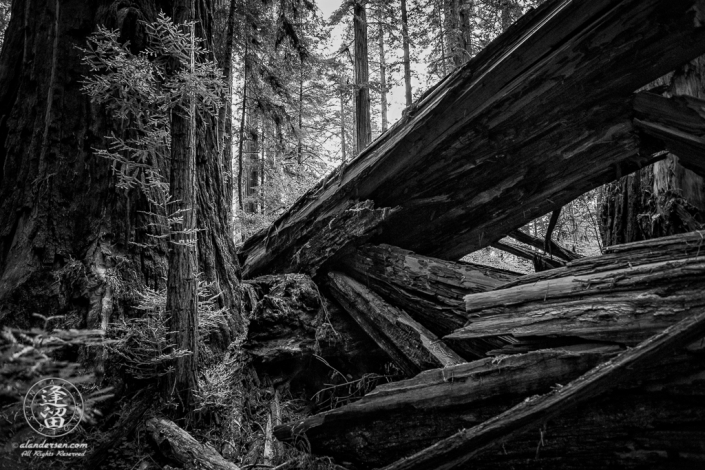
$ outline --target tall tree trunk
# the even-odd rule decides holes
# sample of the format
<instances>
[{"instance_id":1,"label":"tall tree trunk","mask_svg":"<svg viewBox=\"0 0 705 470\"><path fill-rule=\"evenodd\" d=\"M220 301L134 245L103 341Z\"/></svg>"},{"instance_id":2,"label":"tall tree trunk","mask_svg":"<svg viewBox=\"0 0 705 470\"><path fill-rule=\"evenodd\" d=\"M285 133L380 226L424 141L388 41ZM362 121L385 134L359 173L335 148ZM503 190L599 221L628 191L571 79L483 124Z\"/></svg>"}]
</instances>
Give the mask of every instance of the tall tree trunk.
<instances>
[{"instance_id":1,"label":"tall tree trunk","mask_svg":"<svg viewBox=\"0 0 705 470\"><path fill-rule=\"evenodd\" d=\"M341 73L340 81L341 79L340 90L340 137L341 139L342 163L346 162L346 148L345 125L345 87L343 81L343 77Z\"/></svg>"},{"instance_id":2,"label":"tall tree trunk","mask_svg":"<svg viewBox=\"0 0 705 470\"><path fill-rule=\"evenodd\" d=\"M669 155L667 158L606 186L601 211L601 226L603 242L607 246L686 232L700 228L705 221L705 180L679 164L677 155ZM705 55L676 70L672 75L658 80L654 85L659 86L663 85L667 86L666 96L688 95L700 98L705 97Z\"/></svg>"},{"instance_id":3,"label":"tall tree trunk","mask_svg":"<svg viewBox=\"0 0 705 470\"><path fill-rule=\"evenodd\" d=\"M408 27L408 23L407 4L406 0L401 0L402 28L403 59L404 65L405 96L407 107L411 106L413 101L412 98L411 79L410 62L410 51Z\"/></svg>"},{"instance_id":4,"label":"tall tree trunk","mask_svg":"<svg viewBox=\"0 0 705 470\"><path fill-rule=\"evenodd\" d=\"M449 73L447 64L446 47L446 37L447 33L444 29L444 23L441 6L437 5L438 17L438 21L440 33L439 37L440 37L441 56L443 69L443 77Z\"/></svg>"},{"instance_id":5,"label":"tall tree trunk","mask_svg":"<svg viewBox=\"0 0 705 470\"><path fill-rule=\"evenodd\" d=\"M130 306L134 294L148 286L159 290L166 287L168 245L150 238L154 233L148 201L137 191L116 190L110 162L95 156L92 148L106 148L105 136L119 127L81 91L81 76L89 72L77 47L85 47L87 38L100 23L119 31L121 41L128 41L138 48L146 44L137 20L153 21L156 10L172 11L174 4L168 1L139 0L108 10L100 2L15 0L0 60L0 240L0 323L30 327L34 311L47 316L65 315L66 326L97 328L109 321L112 313ZM221 163L217 156L217 132L207 132L196 141L198 194L197 201L198 227L204 230L198 238L199 267L206 280L216 281L231 320L231 332L239 328L237 262L234 245L224 220L227 209ZM107 274L115 275L124 289L114 290ZM171 174L169 159L160 162L162 174ZM205 17L199 24L209 27Z\"/></svg>"},{"instance_id":6,"label":"tall tree trunk","mask_svg":"<svg viewBox=\"0 0 705 470\"><path fill-rule=\"evenodd\" d=\"M219 122L221 127L219 137L222 147L223 160L222 165L224 169L226 182L225 189L227 201L227 205L229 209L228 218L228 225L232 227L234 217L232 199L233 195L232 160L232 156L233 135L232 137L233 75L232 59L234 48L234 38L235 16L236 0L230 0L228 15L225 54L223 62L223 72L226 82L226 94L225 104L219 115Z\"/></svg>"},{"instance_id":7,"label":"tall tree trunk","mask_svg":"<svg viewBox=\"0 0 705 470\"><path fill-rule=\"evenodd\" d=\"M465 63L473 55L472 44L472 32L470 22L470 13L469 11L472 7L472 2L467 0L444 0L446 31L449 52L452 55L454 64L456 68Z\"/></svg>"},{"instance_id":8,"label":"tall tree trunk","mask_svg":"<svg viewBox=\"0 0 705 470\"><path fill-rule=\"evenodd\" d=\"M354 31L355 53L355 80L356 90L355 94L356 124L356 152L359 153L371 142L371 128L370 107L367 29L366 9L363 0L359 0L355 2L354 11Z\"/></svg>"},{"instance_id":9,"label":"tall tree trunk","mask_svg":"<svg viewBox=\"0 0 705 470\"><path fill-rule=\"evenodd\" d=\"M303 60L301 66L299 77L299 84L298 107L298 114L297 153L297 160L298 166L302 164L303 157L302 142L302 125L303 103Z\"/></svg>"},{"instance_id":10,"label":"tall tree trunk","mask_svg":"<svg viewBox=\"0 0 705 470\"><path fill-rule=\"evenodd\" d=\"M386 132L388 128L387 103L386 65L385 57L384 42L383 17L382 13L384 6L380 7L378 30L379 51L380 57L380 84L381 110L382 132Z\"/></svg>"},{"instance_id":11,"label":"tall tree trunk","mask_svg":"<svg viewBox=\"0 0 705 470\"><path fill-rule=\"evenodd\" d=\"M243 178L244 173L243 150L246 115L248 79L248 70L247 59L249 40L246 36L243 63L243 85L242 100L241 117L239 133L238 154L238 197L240 210L244 212L245 208L244 203Z\"/></svg>"},{"instance_id":12,"label":"tall tree trunk","mask_svg":"<svg viewBox=\"0 0 705 470\"><path fill-rule=\"evenodd\" d=\"M198 386L197 376L198 350L197 280L196 275L197 264L196 245L196 186L195 99L192 95L173 109L171 116L171 157L170 196L181 222L172 224L170 236L170 249L168 265L166 311L170 318L170 343L177 349L186 351L190 354L177 358L173 372L168 375L164 386L165 398L175 395L180 403L181 412L191 411L194 404L194 394ZM178 0L174 6L173 20L181 29L189 31L191 36L190 69L195 67L195 36L194 27L184 25L194 19L194 0Z\"/></svg>"}]
</instances>

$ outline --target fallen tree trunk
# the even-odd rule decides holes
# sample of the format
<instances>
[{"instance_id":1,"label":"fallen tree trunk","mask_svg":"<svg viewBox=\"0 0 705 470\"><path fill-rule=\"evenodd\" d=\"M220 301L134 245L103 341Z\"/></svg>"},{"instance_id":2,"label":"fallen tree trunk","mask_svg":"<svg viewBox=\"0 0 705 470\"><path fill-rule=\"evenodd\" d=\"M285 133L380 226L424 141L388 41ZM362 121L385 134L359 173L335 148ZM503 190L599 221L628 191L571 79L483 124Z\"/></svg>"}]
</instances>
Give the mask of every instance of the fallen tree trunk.
<instances>
[{"instance_id":1,"label":"fallen tree trunk","mask_svg":"<svg viewBox=\"0 0 705 470\"><path fill-rule=\"evenodd\" d=\"M397 210L392 208L375 208L373 201L368 200L361 202L347 201L337 212L320 217L306 227L310 236L304 243L291 239L291 234L286 230L280 231L275 223L263 234L262 243L248 255L267 260L275 254L286 259L278 265L277 273L289 273L302 272L313 277L321 266L346 248L362 244L373 235L381 223ZM251 277L252 272L245 270L242 276ZM281 248L283 244L287 249Z\"/></svg>"},{"instance_id":2,"label":"fallen tree trunk","mask_svg":"<svg viewBox=\"0 0 705 470\"><path fill-rule=\"evenodd\" d=\"M357 281L341 273L333 272L328 274L329 280L328 285L334 298L390 357L405 374L414 375L423 370L466 362L447 346L443 341L412 318L405 312L387 303L379 296Z\"/></svg>"},{"instance_id":3,"label":"fallen tree trunk","mask_svg":"<svg viewBox=\"0 0 705 470\"><path fill-rule=\"evenodd\" d=\"M702 337L705 333L705 308L698 311L662 332L655 335L632 349L626 351L604 364L599 365L568 385L545 395L528 400L484 423L449 437L420 452L388 466L384 470L454 469L466 465L469 460L483 449L498 444L512 436L537 427L551 418L599 396L609 390L638 376L642 368L661 358L668 352Z\"/></svg>"},{"instance_id":4,"label":"fallen tree trunk","mask_svg":"<svg viewBox=\"0 0 705 470\"><path fill-rule=\"evenodd\" d=\"M201 444L188 433L169 420L160 418L151 418L146 423L146 428L164 456L181 464L185 470L241 470L238 466L226 460L211 446Z\"/></svg>"},{"instance_id":5,"label":"fallen tree trunk","mask_svg":"<svg viewBox=\"0 0 705 470\"><path fill-rule=\"evenodd\" d=\"M275 435L279 440L295 441L305 435L314 453L333 456L341 461L350 461L369 467L383 465L455 433L458 429L479 423L520 402L529 395L548 391L558 383L566 383L617 353L617 347L581 353L542 351L496 359L487 359L424 372L411 379L380 386L355 403L293 423L274 428Z\"/></svg>"},{"instance_id":6,"label":"fallen tree trunk","mask_svg":"<svg viewBox=\"0 0 705 470\"><path fill-rule=\"evenodd\" d=\"M369 284L375 291L388 298L423 324L437 334L446 334L464 324L464 296L470 293L488 291L518 278L520 274L495 268L469 263L451 262L419 255L412 252L388 245L364 245L340 261L363 284Z\"/></svg>"},{"instance_id":7,"label":"fallen tree trunk","mask_svg":"<svg viewBox=\"0 0 705 470\"><path fill-rule=\"evenodd\" d=\"M541 250L544 250L546 241L525 233L518 229L510 232L508 236L522 243L532 246ZM550 255L558 257L565 261L570 261L581 258L582 256L561 246L550 239L549 244Z\"/></svg>"},{"instance_id":8,"label":"fallen tree trunk","mask_svg":"<svg viewBox=\"0 0 705 470\"><path fill-rule=\"evenodd\" d=\"M589 274L573 275L521 285L488 293L470 295L466 297L466 307L469 320L468 325L445 337L457 341L491 336L510 335L517 337L575 337L595 341L607 341L633 345L697 311L705 306L705 255L692 258L659 262Z\"/></svg>"},{"instance_id":9,"label":"fallen tree trunk","mask_svg":"<svg viewBox=\"0 0 705 470\"><path fill-rule=\"evenodd\" d=\"M705 29L697 26L702 22L700 0L612 0L572 1L550 0L522 18L485 49L427 93L400 122L370 145L353 161L315 186L273 224L271 228L248 239L240 251L245 276L284 270L309 271L307 264L291 257L319 232L318 221L328 220L345 211L353 200L372 200L376 207L400 207L380 225L381 232L372 239L443 259L456 259L500 239L503 235L537 217L561 207L583 193L652 162L652 155L641 155L632 124L631 92L705 52ZM267 233L280 233L275 241ZM334 249L324 255L334 256Z\"/></svg>"},{"instance_id":10,"label":"fallen tree trunk","mask_svg":"<svg viewBox=\"0 0 705 470\"><path fill-rule=\"evenodd\" d=\"M705 178L705 101L700 99L688 96L676 96L672 98L668 98L652 93L645 92L636 94L634 99L635 127L645 133L663 142L668 150L679 157L679 162L685 167Z\"/></svg>"}]
</instances>

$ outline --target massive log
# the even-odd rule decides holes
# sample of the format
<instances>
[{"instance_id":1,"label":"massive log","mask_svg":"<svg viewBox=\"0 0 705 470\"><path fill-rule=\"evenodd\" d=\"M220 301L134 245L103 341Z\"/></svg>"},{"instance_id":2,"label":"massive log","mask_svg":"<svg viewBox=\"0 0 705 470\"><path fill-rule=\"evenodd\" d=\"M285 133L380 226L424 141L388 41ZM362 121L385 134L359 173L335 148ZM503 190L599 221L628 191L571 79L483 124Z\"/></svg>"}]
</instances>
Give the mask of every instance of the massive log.
<instances>
[{"instance_id":1,"label":"massive log","mask_svg":"<svg viewBox=\"0 0 705 470\"><path fill-rule=\"evenodd\" d=\"M479 54L428 92L399 123L365 149L356 159L315 186L273 224L270 230L281 234L276 242L267 241L267 230L250 237L240 251L245 276L284 270L307 270L305 263L292 262L291 255L318 233L314 222L335 217L349 207L351 200L373 200L376 207L401 207L384 221L375 240L445 259L455 259L493 242L536 217L559 208L581 194L650 162L651 155L638 155L638 144L631 121L631 92L705 51L705 33L702 0L611 0L571 1L551 0L525 16Z\"/></svg>"},{"instance_id":2,"label":"massive log","mask_svg":"<svg viewBox=\"0 0 705 470\"><path fill-rule=\"evenodd\" d=\"M478 424L513 406L533 394L546 392L559 383L564 384L617 353L615 349L605 348L587 353L571 353L551 351L542 351L496 359L490 358L440 369L426 371L413 378L380 386L357 402L295 423L289 423L274 429L276 437L281 440L295 441L305 435L314 453L329 455L343 461L351 461L367 467L383 465L423 448L466 427Z\"/></svg>"},{"instance_id":3,"label":"massive log","mask_svg":"<svg viewBox=\"0 0 705 470\"><path fill-rule=\"evenodd\" d=\"M500 443L511 436L522 433L529 429L535 429L548 420L595 398L619 385L637 377L641 373L640 369L647 366L655 360L663 358L666 353L702 337L705 332L705 308L698 311L662 332L658 333L634 348L626 351L604 364L599 365L566 386L538 397L534 397L497 416L492 419L470 429L463 430L410 457L401 460L385 468L385 470L409 470L466 468L467 462L481 450Z\"/></svg>"},{"instance_id":4,"label":"massive log","mask_svg":"<svg viewBox=\"0 0 705 470\"><path fill-rule=\"evenodd\" d=\"M405 374L413 375L423 370L457 364L465 361L448 347L443 341L412 318L405 312L387 303L383 299L366 287L353 279L341 273L330 272L328 285L334 298L390 357Z\"/></svg>"},{"instance_id":5,"label":"massive log","mask_svg":"<svg viewBox=\"0 0 705 470\"><path fill-rule=\"evenodd\" d=\"M447 337L457 340L507 335L517 337L575 337L595 341L610 341L633 345L660 331L705 306L705 252L702 256L678 257L674 259L587 273L574 273L567 267L563 276L519 285L492 292L466 296L468 324Z\"/></svg>"},{"instance_id":6,"label":"massive log","mask_svg":"<svg viewBox=\"0 0 705 470\"><path fill-rule=\"evenodd\" d=\"M469 293L486 291L500 286L519 277L518 273L487 266L462 262L452 262L424 256L389 245L364 245L341 260L342 264L351 275L396 306L402 309L435 334L442 337L463 326L466 321L463 297ZM469 359L485 357L486 352L506 345L506 341L477 339L477 341L448 344L462 356Z\"/></svg>"},{"instance_id":7,"label":"massive log","mask_svg":"<svg viewBox=\"0 0 705 470\"><path fill-rule=\"evenodd\" d=\"M341 260L342 264L361 282L372 286L374 290L405 310L417 320L437 334L446 334L464 324L464 296L471 293L488 291L518 278L520 274L487 266L470 263L452 262L424 256L389 245L364 245Z\"/></svg>"},{"instance_id":8,"label":"massive log","mask_svg":"<svg viewBox=\"0 0 705 470\"><path fill-rule=\"evenodd\" d=\"M651 93L638 93L635 97L634 104L635 116L635 126L643 132L662 141L668 150L679 157L679 162L685 167L705 178L705 100L683 95L671 98L667 98Z\"/></svg>"}]
</instances>

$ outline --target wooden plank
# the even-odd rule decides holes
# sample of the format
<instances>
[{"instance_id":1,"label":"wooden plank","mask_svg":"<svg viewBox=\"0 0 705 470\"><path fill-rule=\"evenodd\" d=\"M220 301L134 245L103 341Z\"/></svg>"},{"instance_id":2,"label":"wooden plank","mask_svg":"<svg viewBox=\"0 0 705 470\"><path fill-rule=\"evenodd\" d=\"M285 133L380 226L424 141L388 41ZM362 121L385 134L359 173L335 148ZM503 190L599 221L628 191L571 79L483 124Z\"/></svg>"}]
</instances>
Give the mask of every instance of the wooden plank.
<instances>
[{"instance_id":1,"label":"wooden plank","mask_svg":"<svg viewBox=\"0 0 705 470\"><path fill-rule=\"evenodd\" d=\"M405 312L385 302L382 298L360 283L344 274L337 272L330 272L328 285L334 298L407 375L413 375L424 370L465 362L466 361L445 345L443 341L412 318Z\"/></svg>"},{"instance_id":2,"label":"wooden plank","mask_svg":"<svg viewBox=\"0 0 705 470\"><path fill-rule=\"evenodd\" d=\"M635 344L700 309L705 307L705 256L665 261L584 275L573 275L522 285L487 293L466 296L466 307L469 321L466 326L445 338L457 340L491 336L510 335L517 337L575 337L593 341L606 341Z\"/></svg>"},{"instance_id":3,"label":"wooden plank","mask_svg":"<svg viewBox=\"0 0 705 470\"><path fill-rule=\"evenodd\" d=\"M365 149L358 157L314 187L272 225L270 232L280 233L277 241L268 243L266 230L247 240L240 252L246 278L261 272L308 270L303 263L292 263L291 255L304 246L316 232L316 221L328 220L348 207L351 200L373 200L376 206L401 208L385 220L373 241L388 243L423 254L453 260L491 243L534 218L558 208L587 191L652 162L651 155L639 155L639 145L633 132L631 95L634 90L705 52L705 29L700 27L704 0L550 0L518 22L463 67L447 77L421 99L399 123Z\"/></svg>"},{"instance_id":4,"label":"wooden plank","mask_svg":"<svg viewBox=\"0 0 705 470\"><path fill-rule=\"evenodd\" d=\"M575 353L551 351L536 351L528 354L486 359L424 372L413 378L380 386L355 403L292 423L274 428L277 439L290 441L303 438L304 433L314 453L332 456L341 461L355 462L367 468L387 464L397 458L423 448L436 440L452 435L460 428L479 423L535 394L548 391L559 383L564 384L616 354L619 348L605 348L589 352Z\"/></svg>"},{"instance_id":5,"label":"wooden plank","mask_svg":"<svg viewBox=\"0 0 705 470\"><path fill-rule=\"evenodd\" d=\"M697 312L645 341L634 348L626 351L606 363L599 365L566 386L543 395L529 399L492 419L470 429L463 430L411 456L402 459L386 467L385 470L418 470L427 469L442 470L458 468L466 468L467 463L482 450L500 443L511 437L536 428L551 418L572 409L597 397L621 384L638 377L642 368L663 357L670 351L683 346L705 335L705 308Z\"/></svg>"},{"instance_id":6,"label":"wooden plank","mask_svg":"<svg viewBox=\"0 0 705 470\"><path fill-rule=\"evenodd\" d=\"M652 93L644 92L636 94L634 99L635 127L645 133L663 142L668 150L678 156L681 164L705 178L705 100L687 96L677 96L668 98Z\"/></svg>"}]
</instances>

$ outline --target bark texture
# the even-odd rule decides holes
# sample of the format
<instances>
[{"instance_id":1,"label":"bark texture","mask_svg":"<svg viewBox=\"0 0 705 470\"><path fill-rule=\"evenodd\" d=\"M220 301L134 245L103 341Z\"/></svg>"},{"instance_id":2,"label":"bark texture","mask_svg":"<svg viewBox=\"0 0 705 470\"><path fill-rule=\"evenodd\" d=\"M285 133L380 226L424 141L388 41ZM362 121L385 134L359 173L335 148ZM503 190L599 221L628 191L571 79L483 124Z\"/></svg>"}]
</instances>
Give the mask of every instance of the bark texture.
<instances>
[{"instance_id":1,"label":"bark texture","mask_svg":"<svg viewBox=\"0 0 705 470\"><path fill-rule=\"evenodd\" d=\"M368 287L394 305L402 309L424 326L437 335L444 336L463 326L466 321L463 297L470 293L491 290L518 278L518 274L500 269L468 263L456 263L418 255L410 251L387 245L363 245L353 253L343 258L342 263L346 270L361 283ZM501 340L479 340L471 343L465 342L458 348L453 342L448 344L465 358L484 357L487 351L504 346L505 342Z\"/></svg>"},{"instance_id":2,"label":"bark texture","mask_svg":"<svg viewBox=\"0 0 705 470\"><path fill-rule=\"evenodd\" d=\"M288 423L274 429L277 439L293 441L305 435L315 453L333 456L342 461L349 461L366 467L379 467L427 446L438 440L452 435L460 428L476 425L521 402L525 397L548 391L558 383L566 383L614 355L615 351L604 350L587 353L572 353L545 351L508 357L501 360L487 359L423 372L413 378L379 386L355 403L293 423Z\"/></svg>"},{"instance_id":3,"label":"bark texture","mask_svg":"<svg viewBox=\"0 0 705 470\"><path fill-rule=\"evenodd\" d=\"M439 338L410 317L407 313L389 304L365 286L341 273L330 272L328 285L333 296L338 302L355 320L380 348L384 350L403 372L408 375L413 375L423 370L460 363L465 361L453 351Z\"/></svg>"},{"instance_id":4,"label":"bark texture","mask_svg":"<svg viewBox=\"0 0 705 470\"><path fill-rule=\"evenodd\" d=\"M641 369L646 367L665 353L690 343L705 334L705 309L701 309L690 316L648 339L634 348L626 351L604 364L599 365L566 386L549 393L527 400L511 409L473 428L461 431L418 453L387 466L385 470L447 469L465 468L467 462L482 450L497 444L510 437L536 427L553 417L566 412L601 395L619 385L637 377Z\"/></svg>"},{"instance_id":5,"label":"bark texture","mask_svg":"<svg viewBox=\"0 0 705 470\"><path fill-rule=\"evenodd\" d=\"M369 75L368 56L367 23L365 0L355 0L353 12L354 16L353 22L354 36L355 66L354 70L355 90L355 122L356 148L358 153L362 152L372 140L370 109Z\"/></svg>"},{"instance_id":6,"label":"bark texture","mask_svg":"<svg viewBox=\"0 0 705 470\"><path fill-rule=\"evenodd\" d=\"M137 190L116 190L110 162L93 156L92 147L105 148L104 136L115 128L102 109L92 105L81 89L81 77L89 71L80 61L87 36L94 32L98 23L120 30L121 40L129 40L137 49L146 43L139 20L152 21L160 10L172 12L174 2L145 0L131 3L62 1L45 3L32 0L14 1L12 17L0 61L0 318L6 323L29 325L31 313L40 312L47 316L64 314L70 327L98 327L134 301L134 291L144 287L165 288L167 245L154 242L148 235L157 233L150 227L149 206ZM230 309L232 324L223 331L223 342L242 326L237 311L237 260L227 224L227 192L216 144L218 135L212 129L196 142L197 195L196 210L200 233L198 245L199 270L207 281L216 281L223 294L222 303ZM210 0L196 5L197 35L210 39ZM160 163L164 175L170 173L169 161Z\"/></svg>"}]
</instances>

